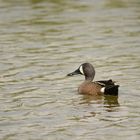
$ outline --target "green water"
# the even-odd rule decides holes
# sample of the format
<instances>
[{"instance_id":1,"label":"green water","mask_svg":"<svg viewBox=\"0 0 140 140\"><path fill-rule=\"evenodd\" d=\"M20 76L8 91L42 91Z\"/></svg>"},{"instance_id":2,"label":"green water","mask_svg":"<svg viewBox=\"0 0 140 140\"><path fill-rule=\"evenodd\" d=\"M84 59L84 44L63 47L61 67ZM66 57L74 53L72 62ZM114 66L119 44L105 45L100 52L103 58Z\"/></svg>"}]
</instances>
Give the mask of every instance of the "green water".
<instances>
[{"instance_id":1,"label":"green water","mask_svg":"<svg viewBox=\"0 0 140 140\"><path fill-rule=\"evenodd\" d=\"M140 2L137 0L97 0L43 0L0 0L0 139L3 140L90 140L140 140L140 101L139 103L140 95L140 42ZM89 96L85 96L77 94L77 87L85 78L81 76L68 78L66 75L76 69L82 62L89 62L94 65L96 72L95 80L113 79L120 85L118 98L114 97L105 97L97 98Z\"/></svg>"}]
</instances>

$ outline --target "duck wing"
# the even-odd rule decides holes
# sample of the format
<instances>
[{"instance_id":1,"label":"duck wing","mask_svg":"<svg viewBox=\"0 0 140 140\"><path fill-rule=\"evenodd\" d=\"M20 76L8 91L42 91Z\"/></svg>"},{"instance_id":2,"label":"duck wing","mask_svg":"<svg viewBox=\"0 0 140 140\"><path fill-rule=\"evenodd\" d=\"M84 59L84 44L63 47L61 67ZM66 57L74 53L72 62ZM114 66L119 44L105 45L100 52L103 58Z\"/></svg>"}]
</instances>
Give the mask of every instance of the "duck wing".
<instances>
[{"instance_id":1,"label":"duck wing","mask_svg":"<svg viewBox=\"0 0 140 140\"><path fill-rule=\"evenodd\" d=\"M94 82L104 87L109 86L113 85L111 86L115 85L115 82L111 79L107 80L103 80L97 81Z\"/></svg>"},{"instance_id":2,"label":"duck wing","mask_svg":"<svg viewBox=\"0 0 140 140\"><path fill-rule=\"evenodd\" d=\"M118 91L119 85L116 85L115 82L110 79L108 80L103 80L94 82L102 86L103 88L103 93L106 95L113 95L117 96L118 95Z\"/></svg>"}]
</instances>

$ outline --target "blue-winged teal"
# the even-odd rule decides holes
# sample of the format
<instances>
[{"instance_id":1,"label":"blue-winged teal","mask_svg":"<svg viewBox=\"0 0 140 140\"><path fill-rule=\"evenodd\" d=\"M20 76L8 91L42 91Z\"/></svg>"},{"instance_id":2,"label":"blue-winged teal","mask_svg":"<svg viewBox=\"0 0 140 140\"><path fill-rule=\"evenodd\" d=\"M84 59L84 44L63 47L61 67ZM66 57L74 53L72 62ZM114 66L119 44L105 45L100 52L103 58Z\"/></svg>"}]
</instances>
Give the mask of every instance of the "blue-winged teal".
<instances>
[{"instance_id":1,"label":"blue-winged teal","mask_svg":"<svg viewBox=\"0 0 140 140\"><path fill-rule=\"evenodd\" d=\"M94 80L95 72L94 67L89 63L83 63L78 69L73 72L68 74L67 76L71 76L75 75L80 74L85 76L85 81L79 86L78 91L81 94L98 95L118 95L118 89L119 85L115 85L115 82L110 79L111 80L104 80L92 82L93 78Z\"/></svg>"}]
</instances>

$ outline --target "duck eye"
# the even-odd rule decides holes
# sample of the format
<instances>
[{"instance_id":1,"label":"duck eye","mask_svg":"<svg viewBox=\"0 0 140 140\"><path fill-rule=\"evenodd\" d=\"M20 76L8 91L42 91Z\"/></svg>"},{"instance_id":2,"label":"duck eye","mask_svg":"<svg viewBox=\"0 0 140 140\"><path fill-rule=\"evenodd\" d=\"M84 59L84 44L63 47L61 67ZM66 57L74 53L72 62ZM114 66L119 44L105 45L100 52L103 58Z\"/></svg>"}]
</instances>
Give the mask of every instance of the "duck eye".
<instances>
[{"instance_id":1,"label":"duck eye","mask_svg":"<svg viewBox=\"0 0 140 140\"><path fill-rule=\"evenodd\" d=\"M80 66L79 70L81 74L83 74L84 76L83 66Z\"/></svg>"}]
</instances>

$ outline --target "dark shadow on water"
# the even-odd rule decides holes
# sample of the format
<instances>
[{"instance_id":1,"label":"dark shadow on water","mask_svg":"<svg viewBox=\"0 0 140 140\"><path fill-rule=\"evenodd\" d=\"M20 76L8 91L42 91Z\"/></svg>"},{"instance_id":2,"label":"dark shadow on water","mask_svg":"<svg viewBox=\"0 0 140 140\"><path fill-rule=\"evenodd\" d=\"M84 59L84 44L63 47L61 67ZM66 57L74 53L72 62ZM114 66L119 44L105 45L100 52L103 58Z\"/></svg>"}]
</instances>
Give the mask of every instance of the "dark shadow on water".
<instances>
[{"instance_id":1,"label":"dark shadow on water","mask_svg":"<svg viewBox=\"0 0 140 140\"><path fill-rule=\"evenodd\" d=\"M111 96L107 95L109 96L104 96L104 109L105 107L106 111L111 112L118 111L118 108L116 108L120 106L118 100L118 96Z\"/></svg>"},{"instance_id":2,"label":"dark shadow on water","mask_svg":"<svg viewBox=\"0 0 140 140\"><path fill-rule=\"evenodd\" d=\"M111 106L109 107L114 107L119 106L118 97L119 96L112 96L106 95L108 96L104 96L104 105Z\"/></svg>"}]
</instances>

